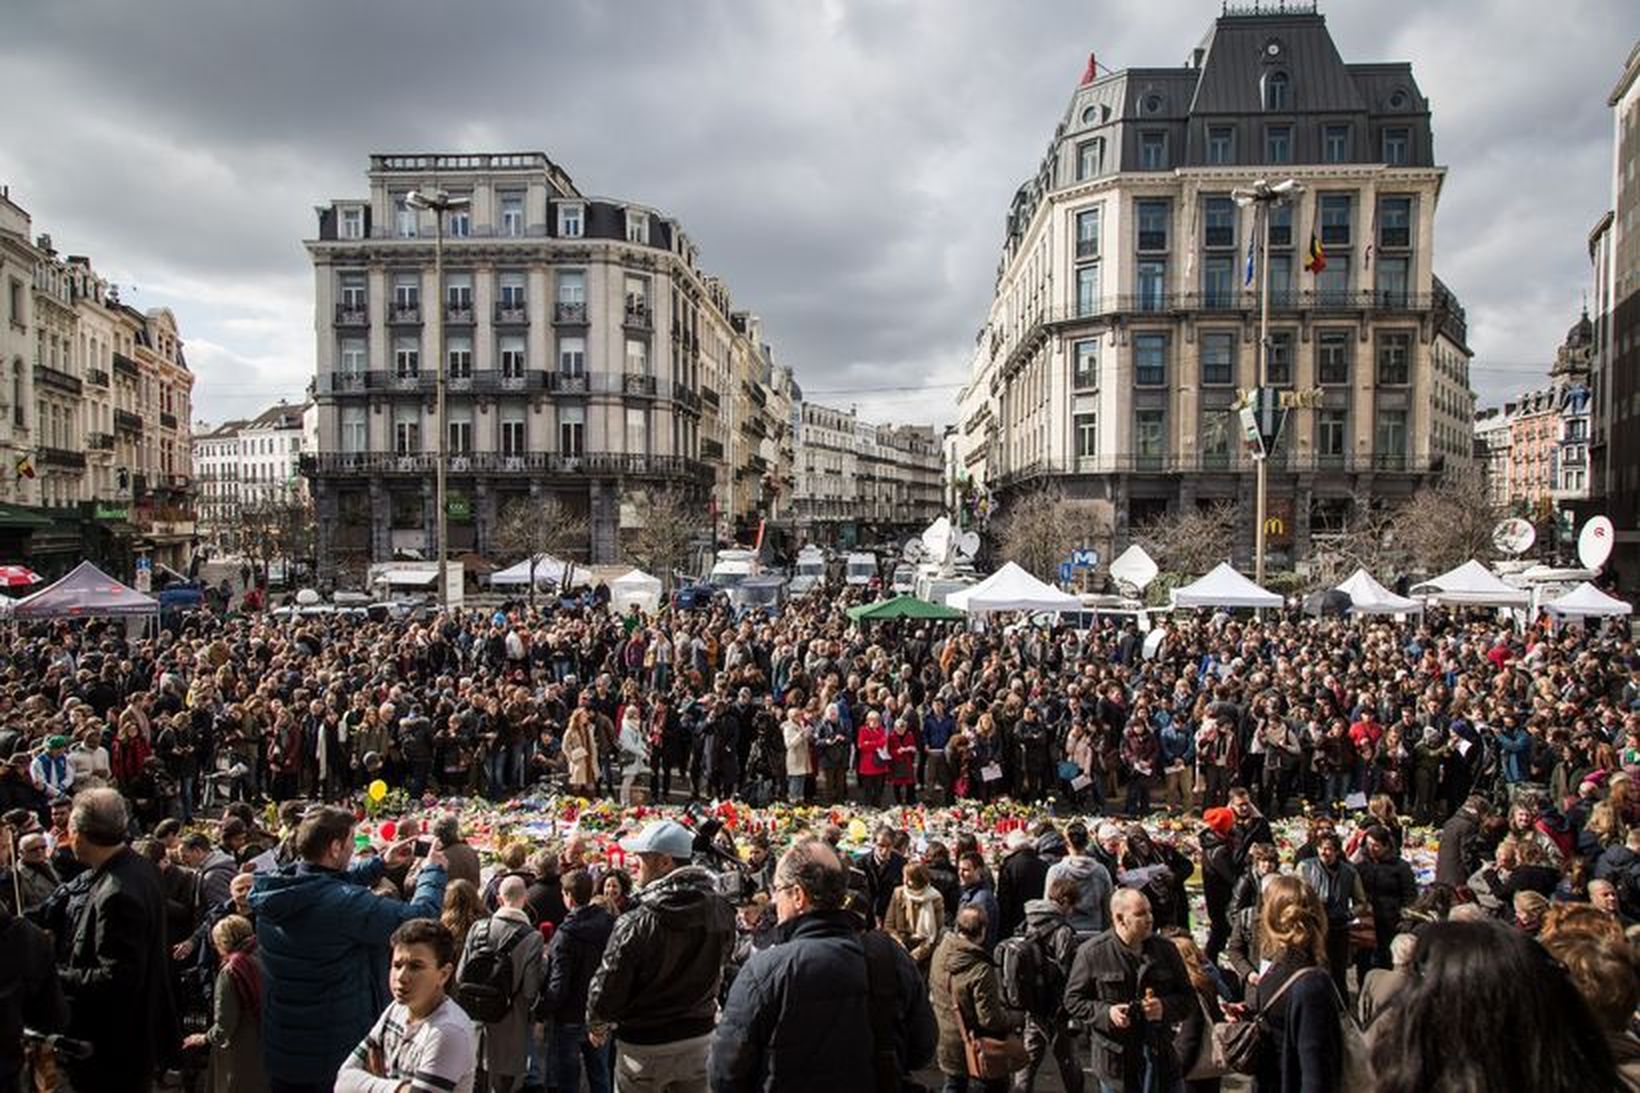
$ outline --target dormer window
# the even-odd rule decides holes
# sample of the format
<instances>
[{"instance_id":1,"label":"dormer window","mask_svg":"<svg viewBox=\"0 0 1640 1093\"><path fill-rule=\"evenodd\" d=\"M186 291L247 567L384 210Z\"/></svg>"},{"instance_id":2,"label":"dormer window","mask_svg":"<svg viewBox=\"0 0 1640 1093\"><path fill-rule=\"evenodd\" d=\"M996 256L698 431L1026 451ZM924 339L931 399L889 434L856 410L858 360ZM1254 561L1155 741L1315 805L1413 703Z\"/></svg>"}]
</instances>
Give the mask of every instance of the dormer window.
<instances>
[{"instance_id":1,"label":"dormer window","mask_svg":"<svg viewBox=\"0 0 1640 1093\"><path fill-rule=\"evenodd\" d=\"M649 220L647 212L628 210L626 214L626 240L630 243L647 244L649 240Z\"/></svg>"},{"instance_id":2,"label":"dormer window","mask_svg":"<svg viewBox=\"0 0 1640 1093\"><path fill-rule=\"evenodd\" d=\"M1284 72L1276 71L1268 74L1264 79L1264 108L1268 111L1283 111L1291 109L1291 93L1289 76Z\"/></svg>"},{"instance_id":3,"label":"dormer window","mask_svg":"<svg viewBox=\"0 0 1640 1093\"><path fill-rule=\"evenodd\" d=\"M560 237L569 238L580 238L584 232L584 207L577 203L566 203L558 205L558 233Z\"/></svg>"},{"instance_id":4,"label":"dormer window","mask_svg":"<svg viewBox=\"0 0 1640 1093\"><path fill-rule=\"evenodd\" d=\"M341 211L341 238L351 240L363 239L363 211L360 206L343 207Z\"/></svg>"}]
</instances>

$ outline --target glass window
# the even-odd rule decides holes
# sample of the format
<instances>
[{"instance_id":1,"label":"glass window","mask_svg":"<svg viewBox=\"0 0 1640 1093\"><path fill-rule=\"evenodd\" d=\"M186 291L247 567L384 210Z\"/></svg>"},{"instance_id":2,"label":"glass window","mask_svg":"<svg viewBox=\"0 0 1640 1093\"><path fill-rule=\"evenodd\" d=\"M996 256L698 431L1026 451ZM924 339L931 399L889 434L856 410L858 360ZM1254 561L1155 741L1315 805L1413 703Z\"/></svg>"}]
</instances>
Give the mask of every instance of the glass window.
<instances>
[{"instance_id":1,"label":"glass window","mask_svg":"<svg viewBox=\"0 0 1640 1093\"><path fill-rule=\"evenodd\" d=\"M501 373L504 378L519 378L524 375L527 367L525 338L520 335L504 335L499 339L498 352Z\"/></svg>"},{"instance_id":2,"label":"glass window","mask_svg":"<svg viewBox=\"0 0 1640 1093\"><path fill-rule=\"evenodd\" d=\"M522 237L525 231L524 216L524 194L514 191L508 191L500 194L500 235L507 237Z\"/></svg>"},{"instance_id":3,"label":"glass window","mask_svg":"<svg viewBox=\"0 0 1640 1093\"><path fill-rule=\"evenodd\" d=\"M625 451L629 454L647 454L650 431L648 427L648 414L643 408L628 407L625 412Z\"/></svg>"},{"instance_id":4,"label":"glass window","mask_svg":"<svg viewBox=\"0 0 1640 1093\"><path fill-rule=\"evenodd\" d=\"M1138 249L1142 251L1167 250L1170 214L1170 204L1166 201L1145 200L1137 202L1138 240Z\"/></svg>"},{"instance_id":5,"label":"glass window","mask_svg":"<svg viewBox=\"0 0 1640 1093\"><path fill-rule=\"evenodd\" d=\"M452 415L448 423L448 437L449 451L453 454L466 454L472 452L472 432L471 409L465 409L466 417L458 417L462 410L452 410Z\"/></svg>"},{"instance_id":6,"label":"glass window","mask_svg":"<svg viewBox=\"0 0 1640 1093\"><path fill-rule=\"evenodd\" d=\"M1157 467L1166 451L1165 434L1165 411L1158 409L1143 409L1135 411L1135 454L1140 470Z\"/></svg>"},{"instance_id":7,"label":"glass window","mask_svg":"<svg viewBox=\"0 0 1640 1093\"><path fill-rule=\"evenodd\" d=\"M1227 255L1209 255L1204 259L1202 279L1203 307L1211 309L1226 309L1236 306L1237 258Z\"/></svg>"},{"instance_id":8,"label":"glass window","mask_svg":"<svg viewBox=\"0 0 1640 1093\"><path fill-rule=\"evenodd\" d=\"M1327 163L1343 163L1348 161L1349 153L1349 140L1350 130L1348 125L1324 125L1322 132L1322 141L1323 161Z\"/></svg>"},{"instance_id":9,"label":"glass window","mask_svg":"<svg viewBox=\"0 0 1640 1093\"><path fill-rule=\"evenodd\" d=\"M1407 447L1407 413L1403 410L1378 410L1375 443L1375 464L1382 469L1404 469Z\"/></svg>"},{"instance_id":10,"label":"glass window","mask_svg":"<svg viewBox=\"0 0 1640 1093\"><path fill-rule=\"evenodd\" d=\"M584 207L577 203L565 203L558 206L558 233L561 237L576 238L583 236L584 212Z\"/></svg>"},{"instance_id":11,"label":"glass window","mask_svg":"<svg viewBox=\"0 0 1640 1093\"><path fill-rule=\"evenodd\" d=\"M1146 259L1139 262L1137 266L1138 309L1144 311L1160 311L1166 306L1166 262L1158 259Z\"/></svg>"},{"instance_id":12,"label":"glass window","mask_svg":"<svg viewBox=\"0 0 1640 1093\"><path fill-rule=\"evenodd\" d=\"M1167 334L1160 332L1150 332L1133 335L1135 371L1135 384L1142 386L1160 386L1165 384L1168 343Z\"/></svg>"},{"instance_id":13,"label":"glass window","mask_svg":"<svg viewBox=\"0 0 1640 1093\"><path fill-rule=\"evenodd\" d=\"M1408 129L1400 127L1384 128L1382 135L1382 152L1381 157L1384 164L1391 166L1406 165L1409 161L1410 134Z\"/></svg>"},{"instance_id":14,"label":"glass window","mask_svg":"<svg viewBox=\"0 0 1640 1093\"><path fill-rule=\"evenodd\" d=\"M1409 381L1410 348L1411 340L1410 334L1403 332L1384 332L1377 335L1377 383L1381 385L1406 385Z\"/></svg>"},{"instance_id":15,"label":"glass window","mask_svg":"<svg viewBox=\"0 0 1640 1093\"><path fill-rule=\"evenodd\" d=\"M354 240L363 238L363 210L358 207L350 207L342 210L341 219L341 238Z\"/></svg>"},{"instance_id":16,"label":"glass window","mask_svg":"<svg viewBox=\"0 0 1640 1093\"><path fill-rule=\"evenodd\" d=\"M1204 409L1202 413L1201 432L1199 440L1203 469L1227 469L1232 460L1232 438L1237 432L1237 411L1225 409Z\"/></svg>"},{"instance_id":17,"label":"glass window","mask_svg":"<svg viewBox=\"0 0 1640 1093\"><path fill-rule=\"evenodd\" d=\"M471 273L451 273L446 275L446 286L445 290L447 311L452 312L470 311L472 306L472 292Z\"/></svg>"},{"instance_id":18,"label":"glass window","mask_svg":"<svg viewBox=\"0 0 1640 1093\"><path fill-rule=\"evenodd\" d=\"M649 374L649 365L648 342L644 339L627 338L625 342L625 367L628 374L641 376Z\"/></svg>"},{"instance_id":19,"label":"glass window","mask_svg":"<svg viewBox=\"0 0 1640 1093\"><path fill-rule=\"evenodd\" d=\"M1104 141L1099 138L1081 142L1077 147L1077 164L1076 179L1081 180L1091 179L1102 173L1102 165Z\"/></svg>"},{"instance_id":20,"label":"glass window","mask_svg":"<svg viewBox=\"0 0 1640 1093\"><path fill-rule=\"evenodd\" d=\"M558 411L559 421L559 449L562 454L576 457L584 453L585 408L578 406L560 406Z\"/></svg>"},{"instance_id":21,"label":"glass window","mask_svg":"<svg viewBox=\"0 0 1640 1093\"><path fill-rule=\"evenodd\" d=\"M523 454L526 446L525 433L525 423L521 409L507 409L501 423L501 444L503 455L514 456Z\"/></svg>"},{"instance_id":22,"label":"glass window","mask_svg":"<svg viewBox=\"0 0 1640 1093\"><path fill-rule=\"evenodd\" d=\"M470 334L448 335L446 355L448 375L452 378L469 378L472 372L472 343Z\"/></svg>"},{"instance_id":23,"label":"glass window","mask_svg":"<svg viewBox=\"0 0 1640 1093\"><path fill-rule=\"evenodd\" d=\"M1097 417L1092 412L1073 415L1073 430L1076 456L1080 459L1097 457Z\"/></svg>"},{"instance_id":24,"label":"glass window","mask_svg":"<svg viewBox=\"0 0 1640 1093\"><path fill-rule=\"evenodd\" d=\"M1378 306L1392 308L1406 308L1409 302L1409 259L1404 256L1381 256L1376 260L1375 285Z\"/></svg>"},{"instance_id":25,"label":"glass window","mask_svg":"<svg viewBox=\"0 0 1640 1093\"><path fill-rule=\"evenodd\" d=\"M1233 163L1233 129L1229 127L1210 127L1207 132L1207 162L1211 165L1227 165Z\"/></svg>"},{"instance_id":26,"label":"glass window","mask_svg":"<svg viewBox=\"0 0 1640 1093\"><path fill-rule=\"evenodd\" d=\"M418 417L410 417L396 417L394 424L395 452L401 455L418 453L421 447L419 437L420 422ZM412 413L416 409L411 407Z\"/></svg>"},{"instance_id":27,"label":"glass window","mask_svg":"<svg viewBox=\"0 0 1640 1093\"><path fill-rule=\"evenodd\" d=\"M1269 111L1282 111L1290 108L1290 80L1286 73L1278 71L1269 73L1264 80L1264 108Z\"/></svg>"},{"instance_id":28,"label":"glass window","mask_svg":"<svg viewBox=\"0 0 1640 1093\"><path fill-rule=\"evenodd\" d=\"M1203 221L1204 227L1203 244L1208 247L1233 247L1236 243L1235 235L1236 213L1234 202L1230 197L1221 195L1205 198L1203 209Z\"/></svg>"},{"instance_id":29,"label":"glass window","mask_svg":"<svg viewBox=\"0 0 1640 1093\"><path fill-rule=\"evenodd\" d=\"M1292 143L1291 128L1287 126L1268 126L1266 132L1265 161L1270 164L1289 164L1292 160Z\"/></svg>"},{"instance_id":30,"label":"glass window","mask_svg":"<svg viewBox=\"0 0 1640 1093\"><path fill-rule=\"evenodd\" d=\"M1272 206L1270 210L1269 229L1271 247L1283 247L1292 245L1292 231L1293 209L1291 204L1285 203Z\"/></svg>"},{"instance_id":31,"label":"glass window","mask_svg":"<svg viewBox=\"0 0 1640 1093\"><path fill-rule=\"evenodd\" d=\"M394 274L393 290L395 307L401 311L413 310L419 306L420 278L418 274L408 273Z\"/></svg>"},{"instance_id":32,"label":"glass window","mask_svg":"<svg viewBox=\"0 0 1640 1093\"><path fill-rule=\"evenodd\" d=\"M1202 334L1200 342L1201 383L1205 385L1231 385L1235 379L1235 353L1236 335L1229 332L1209 332Z\"/></svg>"},{"instance_id":33,"label":"glass window","mask_svg":"<svg viewBox=\"0 0 1640 1093\"><path fill-rule=\"evenodd\" d=\"M1329 247L1351 245L1351 219L1353 196L1349 194L1322 194L1319 199L1320 242Z\"/></svg>"},{"instance_id":34,"label":"glass window","mask_svg":"<svg viewBox=\"0 0 1640 1093\"><path fill-rule=\"evenodd\" d=\"M1094 208L1079 212L1076 216L1076 259L1094 259L1100 256L1100 208Z\"/></svg>"},{"instance_id":35,"label":"glass window","mask_svg":"<svg viewBox=\"0 0 1640 1093\"><path fill-rule=\"evenodd\" d=\"M630 243L647 244L649 240L649 222L648 213L629 209L626 213L626 230L625 235L626 241Z\"/></svg>"},{"instance_id":36,"label":"glass window","mask_svg":"<svg viewBox=\"0 0 1640 1093\"><path fill-rule=\"evenodd\" d=\"M446 214L447 221L446 230L449 236L458 238L470 236L471 232L470 205L465 207L449 209Z\"/></svg>"},{"instance_id":37,"label":"glass window","mask_svg":"<svg viewBox=\"0 0 1640 1093\"><path fill-rule=\"evenodd\" d=\"M393 200L395 212L395 228L397 236L403 238L415 238L418 233L418 210L409 205L407 199L408 193L401 193L394 195Z\"/></svg>"},{"instance_id":38,"label":"glass window","mask_svg":"<svg viewBox=\"0 0 1640 1093\"><path fill-rule=\"evenodd\" d=\"M1073 385L1076 388L1088 388L1097 386L1099 362L1099 341L1095 339L1083 339L1074 343Z\"/></svg>"},{"instance_id":39,"label":"glass window","mask_svg":"<svg viewBox=\"0 0 1640 1093\"><path fill-rule=\"evenodd\" d=\"M396 337L394 341L394 365L396 375L402 378L413 377L419 373L419 339L412 335Z\"/></svg>"},{"instance_id":40,"label":"glass window","mask_svg":"<svg viewBox=\"0 0 1640 1093\"><path fill-rule=\"evenodd\" d=\"M631 275L627 275L624 279L624 286L625 306L629 312L643 313L649 311L649 282L647 278Z\"/></svg>"},{"instance_id":41,"label":"glass window","mask_svg":"<svg viewBox=\"0 0 1640 1093\"><path fill-rule=\"evenodd\" d=\"M1077 301L1077 315L1093 315L1099 310L1100 298L1099 265L1094 262L1076 267Z\"/></svg>"},{"instance_id":42,"label":"glass window","mask_svg":"<svg viewBox=\"0 0 1640 1093\"><path fill-rule=\"evenodd\" d=\"M1350 366L1354 332L1344 329L1328 329L1317 332L1317 382L1323 385L1347 385L1350 381Z\"/></svg>"},{"instance_id":43,"label":"glass window","mask_svg":"<svg viewBox=\"0 0 1640 1093\"><path fill-rule=\"evenodd\" d=\"M1274 386L1290 386L1293 381L1293 357L1294 337L1292 331L1271 331L1269 335L1269 348L1266 369L1267 384Z\"/></svg>"},{"instance_id":44,"label":"glass window","mask_svg":"<svg viewBox=\"0 0 1640 1093\"><path fill-rule=\"evenodd\" d=\"M584 304L586 297L586 284L584 270L561 270L557 276L557 301L561 304Z\"/></svg>"},{"instance_id":45,"label":"glass window","mask_svg":"<svg viewBox=\"0 0 1640 1093\"><path fill-rule=\"evenodd\" d=\"M1153 171L1166 169L1168 165L1167 160L1166 133L1162 131L1145 131L1140 133L1140 169Z\"/></svg>"},{"instance_id":46,"label":"glass window","mask_svg":"<svg viewBox=\"0 0 1640 1093\"><path fill-rule=\"evenodd\" d=\"M574 376L583 375L585 370L585 341L582 336L559 338L558 369L561 374Z\"/></svg>"},{"instance_id":47,"label":"glass window","mask_svg":"<svg viewBox=\"0 0 1640 1093\"><path fill-rule=\"evenodd\" d=\"M1347 452L1346 442L1347 434L1347 412L1340 409L1321 409L1317 415L1316 448L1318 456L1325 457L1342 458Z\"/></svg>"},{"instance_id":48,"label":"glass window","mask_svg":"<svg viewBox=\"0 0 1640 1093\"><path fill-rule=\"evenodd\" d=\"M1270 300L1272 308L1291 308L1294 303L1292 272L1293 259L1290 254L1270 254L1269 259L1269 284Z\"/></svg>"},{"instance_id":49,"label":"glass window","mask_svg":"<svg viewBox=\"0 0 1640 1093\"><path fill-rule=\"evenodd\" d=\"M1410 246L1411 213L1412 199L1407 196L1389 196L1380 198L1378 210L1378 245L1382 248L1404 248Z\"/></svg>"},{"instance_id":50,"label":"glass window","mask_svg":"<svg viewBox=\"0 0 1640 1093\"><path fill-rule=\"evenodd\" d=\"M1347 254L1332 253L1328 255L1326 268L1316 274L1316 293L1319 303L1332 307L1351 306L1350 289L1351 263Z\"/></svg>"},{"instance_id":51,"label":"glass window","mask_svg":"<svg viewBox=\"0 0 1640 1093\"><path fill-rule=\"evenodd\" d=\"M525 306L525 274L521 272L502 272L499 276L499 308L511 311L522 310Z\"/></svg>"},{"instance_id":52,"label":"glass window","mask_svg":"<svg viewBox=\"0 0 1640 1093\"><path fill-rule=\"evenodd\" d=\"M367 342L363 339L350 339L341 341L340 353L341 371L349 375L362 375L366 369L367 353Z\"/></svg>"}]
</instances>

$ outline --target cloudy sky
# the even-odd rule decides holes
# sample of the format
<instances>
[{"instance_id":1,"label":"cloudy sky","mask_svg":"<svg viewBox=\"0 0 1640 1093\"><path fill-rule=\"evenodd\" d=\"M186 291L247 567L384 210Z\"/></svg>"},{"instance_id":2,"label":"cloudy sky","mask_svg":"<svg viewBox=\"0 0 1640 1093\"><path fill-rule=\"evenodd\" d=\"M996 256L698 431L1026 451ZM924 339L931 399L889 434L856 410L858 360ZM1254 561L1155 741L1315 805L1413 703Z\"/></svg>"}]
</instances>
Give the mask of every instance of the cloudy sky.
<instances>
[{"instance_id":1,"label":"cloudy sky","mask_svg":"<svg viewBox=\"0 0 1640 1093\"><path fill-rule=\"evenodd\" d=\"M0 54L11 106L0 126L0 179L62 251L86 254L140 306L176 310L196 373L195 417L215 422L302 394L313 367L311 272L300 241L314 232L313 205L363 193L371 151L544 150L586 191L648 203L677 216L743 308L764 316L767 338L812 396L884 419L947 421L989 300L1005 206L1019 182L1033 172L1091 50L1111 68L1179 64L1218 14L1218 0L687 0L440 4L367 0L80 0L7 5ZM1409 60L1433 107L1437 157L1450 171L1438 218L1437 269L1466 303L1482 401L1531 384L1544 373L1589 284L1586 233L1610 202L1611 115L1603 103L1640 28L1634 0L1559 0L1550 18L1536 0L1323 0L1322 9L1346 61Z\"/></svg>"}]
</instances>

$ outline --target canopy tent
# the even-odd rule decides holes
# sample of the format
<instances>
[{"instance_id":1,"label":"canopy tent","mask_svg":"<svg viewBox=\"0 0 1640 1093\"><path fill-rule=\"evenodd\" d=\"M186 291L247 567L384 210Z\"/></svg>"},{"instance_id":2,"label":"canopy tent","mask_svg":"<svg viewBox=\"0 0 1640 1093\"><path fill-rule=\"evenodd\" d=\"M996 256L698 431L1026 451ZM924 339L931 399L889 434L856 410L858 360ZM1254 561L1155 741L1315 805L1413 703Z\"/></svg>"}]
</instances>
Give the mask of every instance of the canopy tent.
<instances>
[{"instance_id":1,"label":"canopy tent","mask_svg":"<svg viewBox=\"0 0 1640 1093\"><path fill-rule=\"evenodd\" d=\"M437 581L437 570L400 570L385 571L377 577L377 582L392 587L407 587L411 588L430 587Z\"/></svg>"},{"instance_id":2,"label":"canopy tent","mask_svg":"<svg viewBox=\"0 0 1640 1093\"><path fill-rule=\"evenodd\" d=\"M940 620L963 618L963 612L953 607L929 602L910 595L901 595L890 599L850 607L846 613L852 621L869 621L904 618Z\"/></svg>"},{"instance_id":3,"label":"canopy tent","mask_svg":"<svg viewBox=\"0 0 1640 1093\"><path fill-rule=\"evenodd\" d=\"M158 614L160 607L158 601L133 589L110 577L89 561L85 561L57 582L17 602L13 614L18 619L86 618L97 617L132 617Z\"/></svg>"},{"instance_id":4,"label":"canopy tent","mask_svg":"<svg viewBox=\"0 0 1640 1093\"><path fill-rule=\"evenodd\" d=\"M975 614L1009 611L1049 612L1081 610L1081 603L1077 597L1061 591L1039 580L1017 564L1010 561L986 579L970 588L952 593L945 598L947 606Z\"/></svg>"},{"instance_id":5,"label":"canopy tent","mask_svg":"<svg viewBox=\"0 0 1640 1093\"><path fill-rule=\"evenodd\" d=\"M1350 597L1352 611L1358 614L1404 614L1422 610L1422 604L1418 601L1395 594L1375 580L1364 568L1359 568L1349 577L1334 588Z\"/></svg>"},{"instance_id":6,"label":"canopy tent","mask_svg":"<svg viewBox=\"0 0 1640 1093\"><path fill-rule=\"evenodd\" d=\"M1554 614L1567 617L1614 616L1631 614L1633 609L1630 604L1609 595L1588 582L1583 582L1567 594L1543 605L1544 609Z\"/></svg>"},{"instance_id":7,"label":"canopy tent","mask_svg":"<svg viewBox=\"0 0 1640 1093\"><path fill-rule=\"evenodd\" d=\"M1238 572L1227 563L1221 563L1207 574L1188 585L1173 591L1173 603L1175 607L1281 608L1285 601L1281 595L1263 589Z\"/></svg>"},{"instance_id":8,"label":"canopy tent","mask_svg":"<svg viewBox=\"0 0 1640 1093\"><path fill-rule=\"evenodd\" d=\"M635 568L609 582L611 611L624 612L634 605L644 612L657 611L662 595L662 580Z\"/></svg>"},{"instance_id":9,"label":"canopy tent","mask_svg":"<svg viewBox=\"0 0 1640 1093\"><path fill-rule=\"evenodd\" d=\"M1411 588L1412 593L1426 596L1429 602L1442 604L1509 607L1527 607L1530 600L1530 592L1509 586L1478 561L1472 559L1450 571Z\"/></svg>"},{"instance_id":10,"label":"canopy tent","mask_svg":"<svg viewBox=\"0 0 1640 1093\"><path fill-rule=\"evenodd\" d=\"M589 582L591 575L587 569L558 559L549 554L543 553L535 556L534 582L538 586L555 585L566 588ZM491 574L489 581L492 586L523 586L531 583L530 559L526 558L506 568Z\"/></svg>"}]
</instances>

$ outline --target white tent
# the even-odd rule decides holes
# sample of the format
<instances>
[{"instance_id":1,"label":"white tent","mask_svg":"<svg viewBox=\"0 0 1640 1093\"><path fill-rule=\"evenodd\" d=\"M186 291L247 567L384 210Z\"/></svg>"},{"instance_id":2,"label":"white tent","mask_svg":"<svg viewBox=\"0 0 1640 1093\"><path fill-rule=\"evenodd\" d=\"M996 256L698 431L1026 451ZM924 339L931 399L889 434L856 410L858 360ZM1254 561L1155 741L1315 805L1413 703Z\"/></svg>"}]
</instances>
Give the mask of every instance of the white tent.
<instances>
[{"instance_id":1,"label":"white tent","mask_svg":"<svg viewBox=\"0 0 1640 1093\"><path fill-rule=\"evenodd\" d=\"M1473 558L1450 571L1411 588L1412 593L1427 596L1429 602L1442 604L1508 607L1528 607L1531 595L1525 590L1511 587Z\"/></svg>"},{"instance_id":2,"label":"white tent","mask_svg":"<svg viewBox=\"0 0 1640 1093\"><path fill-rule=\"evenodd\" d=\"M567 588L590 582L592 573L585 568L562 561L548 554L535 555L535 568L534 579L537 586L555 585ZM524 559L491 575L489 579L491 586L524 586L530 583L530 559Z\"/></svg>"},{"instance_id":3,"label":"white tent","mask_svg":"<svg viewBox=\"0 0 1640 1093\"><path fill-rule=\"evenodd\" d=\"M1173 591L1173 605L1177 607L1272 608L1281 608L1285 602L1282 596L1265 590L1238 572L1227 563L1221 563L1207 574L1188 585Z\"/></svg>"},{"instance_id":4,"label":"white tent","mask_svg":"<svg viewBox=\"0 0 1640 1093\"><path fill-rule=\"evenodd\" d=\"M1395 594L1376 581L1364 568L1359 568L1348 579L1336 586L1336 590L1347 594L1352 602L1352 611L1361 614L1403 614L1422 610L1422 604L1418 601Z\"/></svg>"},{"instance_id":5,"label":"white tent","mask_svg":"<svg viewBox=\"0 0 1640 1093\"><path fill-rule=\"evenodd\" d=\"M662 593L662 581L635 568L609 582L610 594L610 610L623 613L635 604L642 612L653 612L658 608Z\"/></svg>"},{"instance_id":6,"label":"white tent","mask_svg":"<svg viewBox=\"0 0 1640 1093\"><path fill-rule=\"evenodd\" d=\"M1630 615L1633 609L1630 604L1609 595L1587 582L1583 582L1566 595L1544 604L1544 609L1556 615L1571 617Z\"/></svg>"},{"instance_id":7,"label":"white tent","mask_svg":"<svg viewBox=\"0 0 1640 1093\"><path fill-rule=\"evenodd\" d=\"M986 579L970 588L949 594L946 598L947 605L975 615L1007 611L1048 612L1081 610L1079 597L1063 592L1037 579L1017 564L1010 561Z\"/></svg>"}]
</instances>

